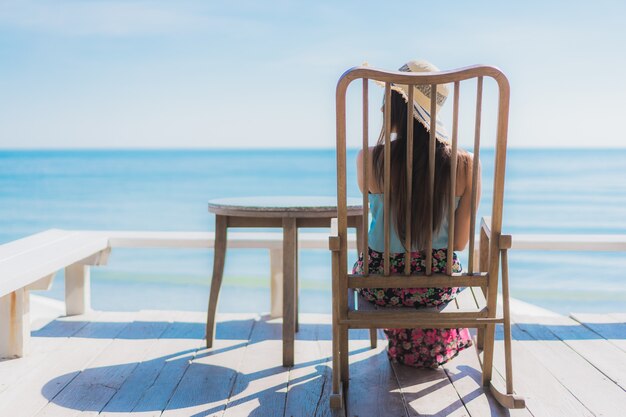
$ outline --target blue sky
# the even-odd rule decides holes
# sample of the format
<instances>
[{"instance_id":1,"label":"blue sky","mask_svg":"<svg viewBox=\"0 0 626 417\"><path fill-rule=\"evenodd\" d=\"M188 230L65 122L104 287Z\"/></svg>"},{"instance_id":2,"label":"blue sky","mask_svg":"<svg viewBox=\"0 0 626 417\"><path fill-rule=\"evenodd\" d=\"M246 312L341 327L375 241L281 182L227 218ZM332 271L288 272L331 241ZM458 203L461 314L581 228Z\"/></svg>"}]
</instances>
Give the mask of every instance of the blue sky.
<instances>
[{"instance_id":1,"label":"blue sky","mask_svg":"<svg viewBox=\"0 0 626 417\"><path fill-rule=\"evenodd\" d=\"M334 143L334 87L343 70L366 61L376 67L395 69L411 58L426 58L444 70L479 63L497 65L508 75L512 87L510 145L514 147L626 147L626 138L621 124L626 114L626 53L625 2L616 1L432 2L245 1L227 2L188 1L0 1L0 148L83 148L332 147Z\"/></svg>"}]
</instances>

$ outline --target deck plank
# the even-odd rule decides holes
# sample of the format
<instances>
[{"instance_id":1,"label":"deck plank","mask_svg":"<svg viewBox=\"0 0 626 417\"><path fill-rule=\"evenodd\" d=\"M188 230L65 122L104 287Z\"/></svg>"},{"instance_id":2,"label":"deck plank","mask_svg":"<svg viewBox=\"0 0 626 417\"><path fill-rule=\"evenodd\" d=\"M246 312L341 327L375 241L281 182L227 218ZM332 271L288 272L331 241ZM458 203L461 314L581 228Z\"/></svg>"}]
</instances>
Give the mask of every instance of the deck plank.
<instances>
[{"instance_id":1,"label":"deck plank","mask_svg":"<svg viewBox=\"0 0 626 417\"><path fill-rule=\"evenodd\" d=\"M366 328L356 330L350 330L350 382L345 399L348 416L408 416L407 412L396 376L390 366L386 351L387 343L379 343L376 349L370 349L369 332Z\"/></svg>"},{"instance_id":2,"label":"deck plank","mask_svg":"<svg viewBox=\"0 0 626 417\"><path fill-rule=\"evenodd\" d=\"M299 323L300 329L296 334L295 351L295 364L289 371L289 381L284 416L312 416L327 415L330 390L324 390L325 385L331 385L330 352L324 350L320 338L329 341L331 323L328 315L307 315L302 317Z\"/></svg>"},{"instance_id":3,"label":"deck plank","mask_svg":"<svg viewBox=\"0 0 626 417\"><path fill-rule=\"evenodd\" d=\"M518 328L530 336L533 340L522 342L524 346L544 367L549 369L552 375L558 376L558 382L574 395L582 403L596 414L604 416L621 416L622 410L626 409L626 396L621 388L611 381L571 348L555 336L548 328L536 324L536 318L532 317L525 318L516 316L516 323L514 329Z\"/></svg>"},{"instance_id":4,"label":"deck plank","mask_svg":"<svg viewBox=\"0 0 626 417\"><path fill-rule=\"evenodd\" d=\"M199 323L195 326L190 326L183 312L157 312L151 316L152 321L168 323L166 330L160 335L159 339L153 342L142 362L132 372L120 388L106 405L100 415L110 417L118 417L125 414L142 415L160 415L182 375L188 366L189 361L202 346L203 330L203 324Z\"/></svg>"},{"instance_id":5,"label":"deck plank","mask_svg":"<svg viewBox=\"0 0 626 417\"><path fill-rule=\"evenodd\" d=\"M52 350L46 359L46 366L34 369L5 391L0 402L0 408L5 414L13 417L26 416L33 416L49 405L51 400L57 397L59 393L101 354L112 341L109 337L115 337L129 324L124 316L114 314L105 318L110 324L112 320L121 320L113 326L107 327L100 321L90 322L75 333L71 339L66 339L64 333L58 336L69 341L56 350ZM98 335L105 336L99 339Z\"/></svg>"},{"instance_id":6,"label":"deck plank","mask_svg":"<svg viewBox=\"0 0 626 417\"><path fill-rule=\"evenodd\" d=\"M542 324L546 326L552 333L583 357L601 372L626 391L626 353L593 331L568 317L561 316L559 317L551 317L542 319Z\"/></svg>"},{"instance_id":7,"label":"deck plank","mask_svg":"<svg viewBox=\"0 0 626 417\"><path fill-rule=\"evenodd\" d=\"M330 397L332 390L332 321L330 315L324 315L327 317L322 320L323 326L319 327L317 335L319 349L323 357L328 359L327 360L324 365L325 384L324 384L318 409L315 417L346 417L346 408L336 409L331 409L329 405L330 403Z\"/></svg>"},{"instance_id":8,"label":"deck plank","mask_svg":"<svg viewBox=\"0 0 626 417\"><path fill-rule=\"evenodd\" d=\"M309 415L314 416L447 415L536 417L549 416L619 416L626 407L625 391L603 372L608 362L616 367L625 353L605 338L616 333L601 333L565 317L513 317L515 391L527 399L527 410L506 410L498 405L492 395L481 386L478 360L473 349L466 350L439 371L421 370L390 364L385 351L386 343L381 340L377 349L370 349L368 330L351 330L350 379L346 397L347 409L331 410L328 401L331 385L331 328L329 315L301 315L301 328L296 341L296 365L290 369L281 367L281 320L255 319L255 315L219 315L216 346L208 351L203 348L205 313L165 312L118 313L107 312L98 316L82 316L58 319L33 334L33 357L0 362L0 383L6 384L0 395L0 415L15 417L39 415L82 416L99 414L105 416L172 416ZM501 329L497 331L494 385L503 386L503 355ZM609 356L604 363L586 353L598 345ZM597 316L595 323L607 324L608 318ZM592 322L588 315L574 315L582 321ZM621 315L615 314L612 319L619 321Z\"/></svg>"},{"instance_id":9,"label":"deck plank","mask_svg":"<svg viewBox=\"0 0 626 417\"><path fill-rule=\"evenodd\" d=\"M37 331L31 332L33 339L31 350L29 354L21 358L0 360L0 399L2 392L11 386L19 383L20 379L47 363L50 353L67 343L67 338L74 335L89 323L89 320L96 320L98 313L95 314L66 317L55 320Z\"/></svg>"},{"instance_id":10,"label":"deck plank","mask_svg":"<svg viewBox=\"0 0 626 417\"><path fill-rule=\"evenodd\" d=\"M202 348L198 351L179 381L175 381L175 389L162 414L163 417L185 417L195 415L221 415L231 394L235 379L241 365L244 354L250 339L251 333L258 323L258 318L247 315L218 315L217 336L211 349ZM153 393L157 400L161 396L165 397L169 395L168 390L158 389ZM167 383L169 379L163 378L163 384ZM202 332L204 332L204 324L202 324ZM207 320L204 313L203 319Z\"/></svg>"},{"instance_id":11,"label":"deck plank","mask_svg":"<svg viewBox=\"0 0 626 417\"><path fill-rule=\"evenodd\" d=\"M541 364L540 360L527 349L523 340L528 337L517 328L512 327L513 334L512 351L513 357L514 391L525 398L527 407L534 417L590 417L594 416L573 394L569 392L549 370ZM494 365L500 375L504 378L504 345L501 326L497 326L494 354Z\"/></svg>"},{"instance_id":12,"label":"deck plank","mask_svg":"<svg viewBox=\"0 0 626 417\"><path fill-rule=\"evenodd\" d=\"M242 362L223 416L228 417L253 415L258 416L280 416L284 414L289 375L289 369L282 366L282 321L264 316L255 326L250 337L250 342L241 358Z\"/></svg>"},{"instance_id":13,"label":"deck plank","mask_svg":"<svg viewBox=\"0 0 626 417\"><path fill-rule=\"evenodd\" d=\"M489 391L484 389L481 378L482 373L480 363L475 349L473 347L460 352L457 357L443 366L445 371L453 386L456 390L471 417L481 417L485 416L498 417L533 417L527 409L517 409L507 410L499 404ZM504 386L504 383L498 371L492 374L493 383L498 387Z\"/></svg>"},{"instance_id":14,"label":"deck plank","mask_svg":"<svg viewBox=\"0 0 626 417\"><path fill-rule=\"evenodd\" d=\"M600 335L621 350L626 352L626 323L624 319L620 319L609 314L596 314L572 313L570 317Z\"/></svg>"},{"instance_id":15,"label":"deck plank","mask_svg":"<svg viewBox=\"0 0 626 417\"><path fill-rule=\"evenodd\" d=\"M114 396L126 379L143 359L154 341L167 329L167 323L146 321L141 320L137 313L126 313L124 321L112 323L111 329L117 329L119 324L125 327L118 334L112 337L113 341L107 344L106 348L36 415L39 416L60 416L69 417L81 415L97 415L107 403ZM107 328L110 323L104 322L103 329ZM110 337L104 337L101 343L105 343ZM106 314L102 317L107 318L111 314Z\"/></svg>"},{"instance_id":16,"label":"deck plank","mask_svg":"<svg viewBox=\"0 0 626 417\"><path fill-rule=\"evenodd\" d=\"M443 369L418 369L395 363L391 364L397 379L397 380L410 417L423 415L436 416L449 416L453 417L470 416L467 411L457 392L454 388Z\"/></svg>"}]
</instances>

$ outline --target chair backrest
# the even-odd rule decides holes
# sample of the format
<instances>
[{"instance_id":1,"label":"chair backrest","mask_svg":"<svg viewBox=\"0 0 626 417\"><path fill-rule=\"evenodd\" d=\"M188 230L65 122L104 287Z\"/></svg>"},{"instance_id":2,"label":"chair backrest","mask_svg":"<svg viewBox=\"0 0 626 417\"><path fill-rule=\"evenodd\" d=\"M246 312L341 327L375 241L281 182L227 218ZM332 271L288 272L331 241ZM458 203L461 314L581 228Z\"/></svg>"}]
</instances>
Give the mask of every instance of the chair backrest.
<instances>
[{"instance_id":1,"label":"chair backrest","mask_svg":"<svg viewBox=\"0 0 626 417\"><path fill-rule=\"evenodd\" d=\"M425 250L425 274L430 276L421 278L419 287L438 287L450 285L492 287L496 290L489 293L490 303L495 310L499 261L499 237L501 232L509 104L509 84L503 73L496 68L488 66L473 66L451 71L416 73L383 71L367 67L355 67L345 72L338 82L336 94L338 230L340 246L339 288L388 287L400 281L376 279L370 276L367 282L361 278L368 275L368 192L363 192L363 221L360 246L364 249L364 274L359 276L347 274L347 249L346 118L346 93L349 85L356 80L362 80L362 118L363 178L369 178L369 163L368 88L370 80L385 84L383 189L384 225L384 277L390 276L390 217L391 208L390 181L391 164L390 99L392 84L409 86L408 101L413 102L413 86L418 85L429 87L431 92L436 92L438 85L453 83L453 106L451 143L452 155L450 170L450 206L447 211L449 232L448 253L452 254L454 246L455 202L460 85L462 81L476 79L477 85L475 115L471 201L471 215L469 243L469 258L467 272L458 274L452 272L452 255L447 257L448 261L444 277L439 274L431 277L432 253L432 206L427 219L429 233L428 246ZM496 81L498 88L498 106L494 160L493 195L491 211L489 248L480 248L489 252L481 254L480 272L474 260L477 206L476 201L478 168L481 143L481 127L484 77L491 77ZM430 130L428 162L429 187L421 191L432 203L435 180L435 160L436 128ZM421 197L412 195L412 175L407 175L407 200L405 237L406 259L410 258L411 234L411 199ZM409 105L407 119L407 174L412 172L413 160L413 106ZM436 126L437 114L436 94L430 94L430 126ZM404 275L411 275L410 262L405 262ZM454 283L449 280L451 276L457 279Z\"/></svg>"}]
</instances>

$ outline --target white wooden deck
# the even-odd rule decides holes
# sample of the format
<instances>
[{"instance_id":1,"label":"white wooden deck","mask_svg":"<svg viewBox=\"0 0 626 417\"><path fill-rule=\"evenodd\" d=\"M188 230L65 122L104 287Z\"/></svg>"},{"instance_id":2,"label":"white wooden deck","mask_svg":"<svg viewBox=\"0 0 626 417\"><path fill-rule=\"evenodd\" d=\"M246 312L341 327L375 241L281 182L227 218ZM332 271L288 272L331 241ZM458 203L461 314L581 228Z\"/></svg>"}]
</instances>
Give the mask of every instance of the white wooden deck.
<instances>
[{"instance_id":1,"label":"white wooden deck","mask_svg":"<svg viewBox=\"0 0 626 417\"><path fill-rule=\"evenodd\" d=\"M303 314L296 344L296 365L290 369L281 367L281 320L243 314L219 315L216 345L211 351L203 348L205 313L161 311L144 311L133 313L101 312L57 319L33 332L32 353L28 357L0 362L0 417L39 416L133 415L142 416L413 416L623 416L626 409L626 314L602 315L578 314L570 318L562 316L515 316L514 365L517 391L526 397L528 409L508 411L501 408L479 384L480 374L474 350L467 350L442 370L419 370L390 364L384 350L386 343L380 340L378 349L370 350L367 331L351 333L351 380L347 397L347 410L332 413L329 407L331 334L330 316ZM496 368L502 371L501 356L496 358Z\"/></svg>"}]
</instances>

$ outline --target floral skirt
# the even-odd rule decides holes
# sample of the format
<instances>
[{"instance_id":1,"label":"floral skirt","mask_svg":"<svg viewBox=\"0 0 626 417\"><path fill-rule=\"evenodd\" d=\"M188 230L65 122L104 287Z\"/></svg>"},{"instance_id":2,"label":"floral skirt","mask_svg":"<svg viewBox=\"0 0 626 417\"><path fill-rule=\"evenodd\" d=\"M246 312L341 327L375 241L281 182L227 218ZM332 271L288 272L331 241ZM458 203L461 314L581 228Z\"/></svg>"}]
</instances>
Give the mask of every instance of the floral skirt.
<instances>
[{"instance_id":1,"label":"floral skirt","mask_svg":"<svg viewBox=\"0 0 626 417\"><path fill-rule=\"evenodd\" d=\"M456 356L462 350L472 345L471 339L468 329L464 328L442 329L428 329L415 328L411 329L384 329L389 341L388 355L392 361L415 367L426 367L435 368L447 362ZM379 306L393 307L398 306L412 307L416 308L437 306L454 299L459 288L410 288L360 289L359 293L369 301ZM369 249L369 274L383 274L384 268L383 253ZM432 265L432 272L437 273L445 271L447 260L447 250L443 249L433 250ZM405 253L390 254L390 273L403 273ZM412 252L411 257L411 272L423 272L425 268L425 256L420 252ZM353 268L353 274L359 274L363 272L363 258L362 253ZM461 272L461 267L456 254L453 254L453 272Z\"/></svg>"}]
</instances>

